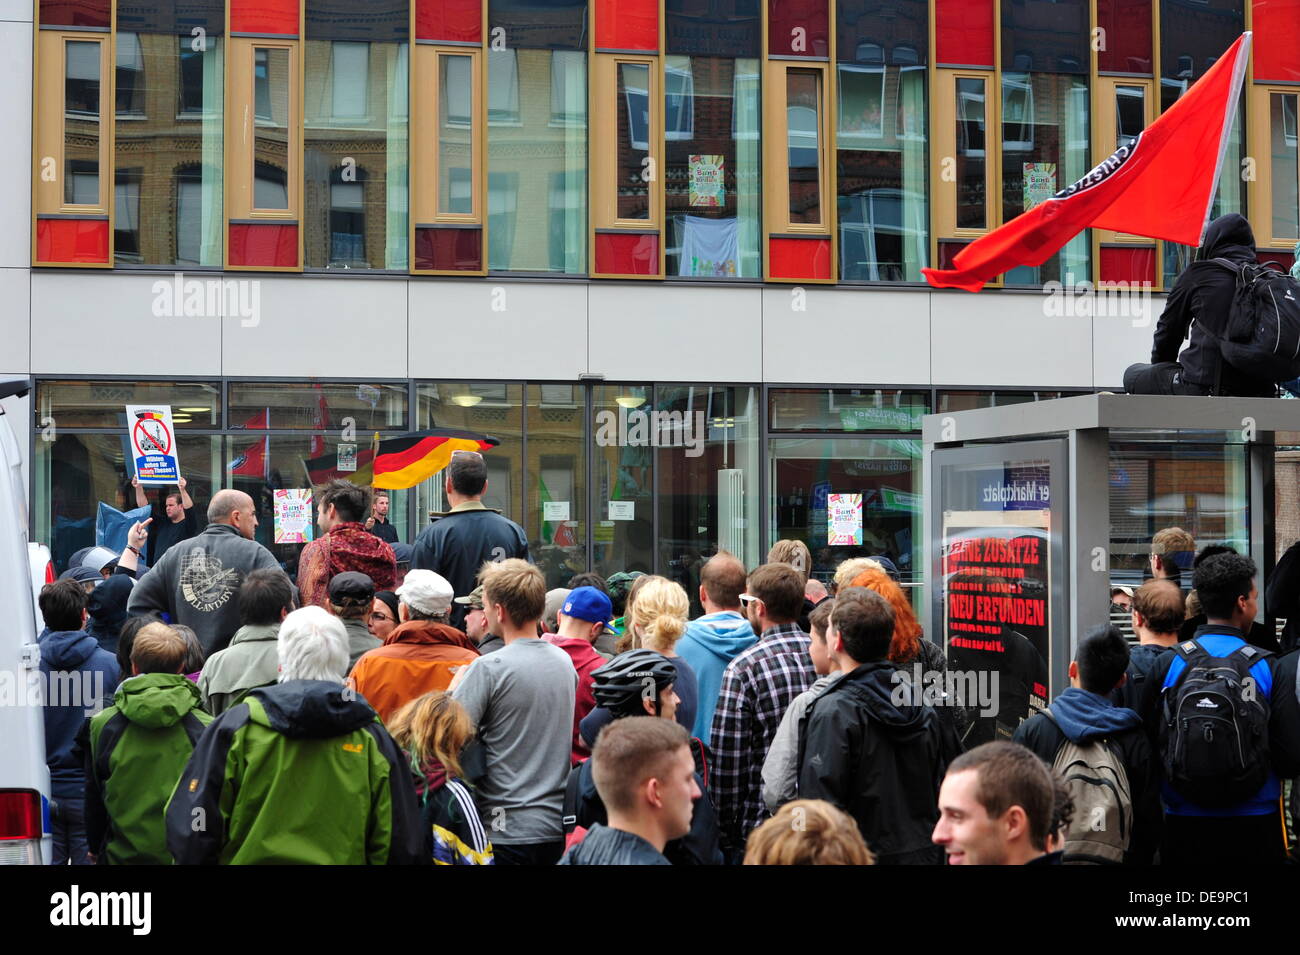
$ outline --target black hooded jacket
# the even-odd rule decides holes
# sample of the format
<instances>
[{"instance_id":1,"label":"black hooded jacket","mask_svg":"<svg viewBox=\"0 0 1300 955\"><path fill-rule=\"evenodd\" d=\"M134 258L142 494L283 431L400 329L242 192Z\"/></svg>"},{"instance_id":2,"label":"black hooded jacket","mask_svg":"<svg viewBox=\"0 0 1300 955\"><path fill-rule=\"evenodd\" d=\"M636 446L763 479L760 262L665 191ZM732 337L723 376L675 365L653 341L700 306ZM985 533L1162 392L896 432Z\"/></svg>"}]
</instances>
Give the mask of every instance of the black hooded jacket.
<instances>
[{"instance_id":1,"label":"black hooded jacket","mask_svg":"<svg viewBox=\"0 0 1300 955\"><path fill-rule=\"evenodd\" d=\"M894 702L905 689L892 662L879 661L863 664L834 683L814 701L806 717L800 744L798 797L827 800L852 815L879 864L942 864L944 853L930 838L939 816L937 796L949 762L957 755L960 747L950 726L929 706Z\"/></svg>"},{"instance_id":2,"label":"black hooded jacket","mask_svg":"<svg viewBox=\"0 0 1300 955\"><path fill-rule=\"evenodd\" d=\"M1255 241L1250 224L1243 216L1234 213L1219 217L1211 223L1194 262L1179 276L1172 288L1154 333L1152 363L1179 361L1183 367L1183 380L1213 390L1216 395L1272 397L1277 392L1273 384L1242 372L1222 360L1218 341L1225 336L1236 286L1236 277L1230 272L1207 259L1223 258L1238 264L1256 262ZM1179 350L1190 329L1190 340L1180 357Z\"/></svg>"}]
</instances>

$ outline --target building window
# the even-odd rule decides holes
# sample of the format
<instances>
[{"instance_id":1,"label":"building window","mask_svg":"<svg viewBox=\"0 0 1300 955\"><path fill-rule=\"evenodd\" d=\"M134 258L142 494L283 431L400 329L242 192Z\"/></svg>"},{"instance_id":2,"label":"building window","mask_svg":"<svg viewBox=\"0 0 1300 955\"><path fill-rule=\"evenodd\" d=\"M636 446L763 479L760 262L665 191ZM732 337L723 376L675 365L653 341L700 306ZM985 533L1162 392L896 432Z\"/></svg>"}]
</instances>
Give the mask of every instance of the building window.
<instances>
[{"instance_id":1,"label":"building window","mask_svg":"<svg viewBox=\"0 0 1300 955\"><path fill-rule=\"evenodd\" d=\"M515 122L488 122L489 207L489 270L581 274L587 271L587 196L586 57L564 50L524 49L510 51L511 57L490 51L488 58L489 116L509 117L502 91L527 92L514 108ZM498 90L497 108L493 114L492 90ZM499 191L510 182L509 196Z\"/></svg>"},{"instance_id":2,"label":"building window","mask_svg":"<svg viewBox=\"0 0 1300 955\"><path fill-rule=\"evenodd\" d=\"M697 278L758 278L762 275L761 232L759 68L757 59L670 55L664 59L666 152L662 165L668 226L666 273L671 276Z\"/></svg>"},{"instance_id":3,"label":"building window","mask_svg":"<svg viewBox=\"0 0 1300 955\"><path fill-rule=\"evenodd\" d=\"M184 5L184 35L177 37L178 0L165 0L158 4L119 11L117 42L117 122L113 130L117 166L136 169L133 204L147 210L145 221L114 219L114 257L117 264L164 266L220 266L222 262L224 109L224 7L213 0L195 0ZM128 16L130 32L121 32ZM149 122L143 121L147 105Z\"/></svg>"}]
</instances>

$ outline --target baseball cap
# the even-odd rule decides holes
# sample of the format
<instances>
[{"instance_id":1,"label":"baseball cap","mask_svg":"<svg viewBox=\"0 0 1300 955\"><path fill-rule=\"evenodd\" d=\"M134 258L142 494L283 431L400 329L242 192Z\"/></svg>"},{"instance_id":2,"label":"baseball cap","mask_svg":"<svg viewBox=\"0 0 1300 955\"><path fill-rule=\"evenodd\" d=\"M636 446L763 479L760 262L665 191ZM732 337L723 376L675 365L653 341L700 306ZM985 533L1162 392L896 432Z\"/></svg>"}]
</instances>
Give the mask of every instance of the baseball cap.
<instances>
[{"instance_id":1,"label":"baseball cap","mask_svg":"<svg viewBox=\"0 0 1300 955\"><path fill-rule=\"evenodd\" d=\"M873 556L869 558L879 564L882 570L895 582L900 581L900 575L896 566L892 560L883 554Z\"/></svg>"},{"instance_id":2,"label":"baseball cap","mask_svg":"<svg viewBox=\"0 0 1300 955\"><path fill-rule=\"evenodd\" d=\"M561 607L561 611L566 616L592 623L603 623L608 626L613 614L611 599L595 587L585 586L574 589L570 592Z\"/></svg>"},{"instance_id":3,"label":"baseball cap","mask_svg":"<svg viewBox=\"0 0 1300 955\"><path fill-rule=\"evenodd\" d=\"M331 602L341 606L348 604L368 604L373 600L376 589L372 578L364 573L350 571L337 574L330 580L328 587L328 595Z\"/></svg>"},{"instance_id":4,"label":"baseball cap","mask_svg":"<svg viewBox=\"0 0 1300 955\"><path fill-rule=\"evenodd\" d=\"M98 571L89 567L81 566L76 566L69 568L59 575L58 580L66 580L70 579L79 583L94 582L97 584L103 580Z\"/></svg>"},{"instance_id":5,"label":"baseball cap","mask_svg":"<svg viewBox=\"0 0 1300 955\"><path fill-rule=\"evenodd\" d=\"M1134 596L1134 591L1132 587L1120 585L1112 587L1111 592L1111 598L1118 594L1122 593L1131 598Z\"/></svg>"},{"instance_id":6,"label":"baseball cap","mask_svg":"<svg viewBox=\"0 0 1300 955\"><path fill-rule=\"evenodd\" d=\"M480 610L484 609L483 592L483 585L479 584L468 596L454 598L454 602L458 604L467 606L471 608Z\"/></svg>"},{"instance_id":7,"label":"baseball cap","mask_svg":"<svg viewBox=\"0 0 1300 955\"><path fill-rule=\"evenodd\" d=\"M426 614L441 614L449 611L454 597L454 589L445 578L429 570L417 569L408 572L402 585L396 592L401 601L419 612Z\"/></svg>"}]
</instances>

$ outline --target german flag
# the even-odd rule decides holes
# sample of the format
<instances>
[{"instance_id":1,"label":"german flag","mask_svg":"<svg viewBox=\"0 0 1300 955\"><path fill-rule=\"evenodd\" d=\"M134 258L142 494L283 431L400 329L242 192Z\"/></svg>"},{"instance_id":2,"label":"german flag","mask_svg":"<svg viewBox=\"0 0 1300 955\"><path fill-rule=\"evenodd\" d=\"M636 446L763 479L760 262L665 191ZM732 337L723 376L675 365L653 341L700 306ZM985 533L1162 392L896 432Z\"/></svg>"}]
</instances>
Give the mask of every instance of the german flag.
<instances>
[{"instance_id":1,"label":"german flag","mask_svg":"<svg viewBox=\"0 0 1300 955\"><path fill-rule=\"evenodd\" d=\"M472 432L454 429L436 428L387 439L380 442L373 463L373 484L375 488L395 490L410 488L436 474L448 465L453 454L458 451L482 452L498 445L499 441L495 438Z\"/></svg>"}]
</instances>

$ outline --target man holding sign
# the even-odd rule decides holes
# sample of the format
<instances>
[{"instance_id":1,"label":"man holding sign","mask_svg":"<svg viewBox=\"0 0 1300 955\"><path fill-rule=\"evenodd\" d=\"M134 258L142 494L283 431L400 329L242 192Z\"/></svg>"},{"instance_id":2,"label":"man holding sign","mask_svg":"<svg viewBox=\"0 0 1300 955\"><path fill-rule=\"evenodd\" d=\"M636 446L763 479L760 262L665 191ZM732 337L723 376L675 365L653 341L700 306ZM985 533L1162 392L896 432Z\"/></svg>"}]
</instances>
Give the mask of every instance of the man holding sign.
<instances>
[{"instance_id":1,"label":"man holding sign","mask_svg":"<svg viewBox=\"0 0 1300 955\"><path fill-rule=\"evenodd\" d=\"M152 522L149 526L148 537L147 559L151 565L158 563L170 547L195 536L198 532L197 517L194 511L194 503L187 491L187 480L182 476L177 479L177 491L166 493L161 511L157 504L152 505ZM131 479L135 492L137 507L151 506L143 485L138 476Z\"/></svg>"}]
</instances>

